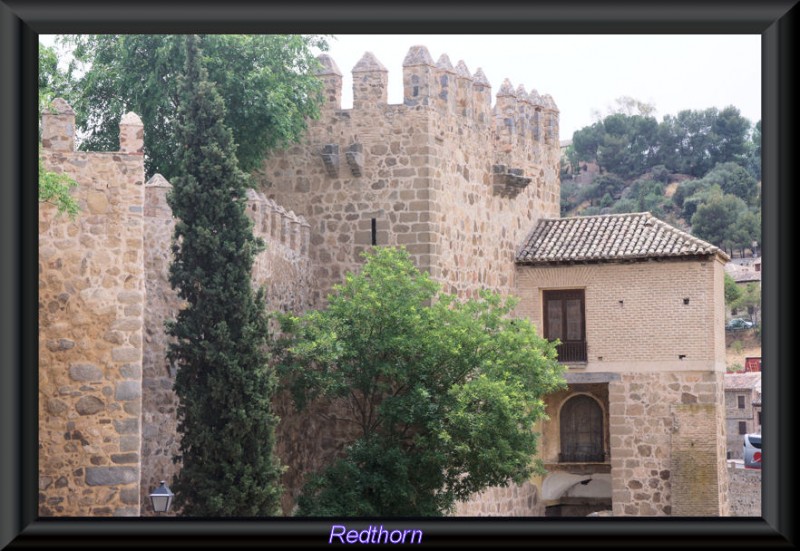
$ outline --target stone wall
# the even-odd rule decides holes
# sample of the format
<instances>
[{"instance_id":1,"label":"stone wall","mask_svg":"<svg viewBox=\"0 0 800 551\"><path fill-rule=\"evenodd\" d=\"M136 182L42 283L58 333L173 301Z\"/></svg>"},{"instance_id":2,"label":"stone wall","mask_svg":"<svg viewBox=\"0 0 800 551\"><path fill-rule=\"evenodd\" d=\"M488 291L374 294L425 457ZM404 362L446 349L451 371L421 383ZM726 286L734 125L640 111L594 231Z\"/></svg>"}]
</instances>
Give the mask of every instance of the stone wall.
<instances>
[{"instance_id":1,"label":"stone wall","mask_svg":"<svg viewBox=\"0 0 800 551\"><path fill-rule=\"evenodd\" d=\"M145 341L143 369L142 448L142 473L140 491L141 503L147 504L147 495L158 486L160 480L172 481L179 468L172 459L179 453L176 412L177 398L173 390L175 367L169 364L166 354L169 340L164 329L164 322L175 317L181 302L171 287L168 278L172 255L171 246L174 227L172 212L165 199L172 185L157 173L145 185L145 278L146 282ZM246 212L252 221L254 234L264 240L266 247L253 261L253 284L266 287L266 310L299 313L312 307L309 290L314 288L308 256L309 227L306 221L250 189L247 199ZM307 418L293 415L285 396L276 399L275 408L282 420L277 433L277 451L284 464L294 465L299 461L298 452L286 442L294 440L289 433ZM292 471L287 473L285 482L292 490L297 484L296 475ZM142 506L142 516L149 516L153 514L148 506Z\"/></svg>"},{"instance_id":2,"label":"stone wall","mask_svg":"<svg viewBox=\"0 0 800 551\"><path fill-rule=\"evenodd\" d=\"M506 487L492 487L475 495L469 502L458 502L454 511L454 516L474 516L529 517L544 516L544 506L540 497L539 488L531 482L526 482L521 485L512 484Z\"/></svg>"},{"instance_id":3,"label":"stone wall","mask_svg":"<svg viewBox=\"0 0 800 551\"><path fill-rule=\"evenodd\" d=\"M67 174L80 184L72 193L82 212L73 220L57 213L53 205L39 204L39 512L40 516L137 516L140 511L139 501L143 312L145 289L143 257L143 218L144 174L142 148L142 124L137 116L129 112L120 123L120 152L108 153L74 152L74 112L63 100L54 100L51 112L42 116L42 156L46 170Z\"/></svg>"},{"instance_id":4,"label":"stone wall","mask_svg":"<svg viewBox=\"0 0 800 551\"><path fill-rule=\"evenodd\" d=\"M722 375L714 372L667 372L663 373L629 373L620 375L620 380L609 382L610 434L613 510L615 516L675 515L679 516L702 515L717 516L726 514L727 483L724 468L724 421L722 403Z\"/></svg>"},{"instance_id":5,"label":"stone wall","mask_svg":"<svg viewBox=\"0 0 800 551\"><path fill-rule=\"evenodd\" d=\"M761 470L736 468L732 463L728 468L730 516L742 516L761 517L762 474Z\"/></svg>"},{"instance_id":6,"label":"stone wall","mask_svg":"<svg viewBox=\"0 0 800 551\"><path fill-rule=\"evenodd\" d=\"M404 104L386 104L387 70L368 52L353 69L354 91L353 109L341 110L341 73L332 58L321 56L324 68L320 74L327 99L318 121L311 121L303 143L272 154L257 177L266 196L304 216L311 225L310 253L318 286L315 298L322 298L347 272L356 270L362 261L360 253L376 245L405 245L420 269L426 270L460 296L471 296L484 286L509 294L514 288L514 255L519 244L539 217L559 215L558 161L558 110L550 97L513 89L505 82L492 109L490 85L479 68L472 76L463 61L454 68L445 54L435 64L425 47L415 45L409 51L403 66Z\"/></svg>"}]
</instances>

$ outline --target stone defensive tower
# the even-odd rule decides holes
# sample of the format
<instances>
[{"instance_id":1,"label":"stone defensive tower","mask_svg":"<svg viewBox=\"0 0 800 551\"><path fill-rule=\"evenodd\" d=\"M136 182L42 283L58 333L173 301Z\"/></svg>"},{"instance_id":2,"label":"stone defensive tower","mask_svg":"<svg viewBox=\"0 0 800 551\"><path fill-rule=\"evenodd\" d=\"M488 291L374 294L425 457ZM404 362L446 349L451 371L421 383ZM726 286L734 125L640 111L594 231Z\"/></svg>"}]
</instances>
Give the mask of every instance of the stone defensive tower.
<instances>
[{"instance_id":1,"label":"stone defensive tower","mask_svg":"<svg viewBox=\"0 0 800 551\"><path fill-rule=\"evenodd\" d=\"M323 67L318 74L324 84L325 100L319 120L311 121L303 143L273 154L257 177L266 196L305 217L311 225L310 255L318 285L315 298L322 300L333 285L361 264L360 252L373 245L404 245L420 267L445 284L445 290L469 297L484 286L508 294L514 289L514 256L517 248L538 218L559 216L559 168L558 109L551 98L504 81L491 106L491 86L480 68L472 75L462 60L454 67L446 54L435 62L424 46L412 46L403 61L403 104L387 104L388 70L368 51L353 68L353 109L341 109L342 72L328 55L319 56Z\"/></svg>"}]
</instances>

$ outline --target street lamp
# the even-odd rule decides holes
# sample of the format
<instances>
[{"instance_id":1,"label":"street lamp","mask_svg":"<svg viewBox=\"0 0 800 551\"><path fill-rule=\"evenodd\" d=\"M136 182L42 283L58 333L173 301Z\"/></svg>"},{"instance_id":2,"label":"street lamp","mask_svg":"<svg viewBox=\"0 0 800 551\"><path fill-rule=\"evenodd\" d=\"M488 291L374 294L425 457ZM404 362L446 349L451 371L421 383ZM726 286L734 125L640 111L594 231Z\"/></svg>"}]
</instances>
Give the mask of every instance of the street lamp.
<instances>
[{"instance_id":1,"label":"street lamp","mask_svg":"<svg viewBox=\"0 0 800 551\"><path fill-rule=\"evenodd\" d=\"M154 512L163 513L168 511L171 505L174 494L166 485L166 482L162 480L159 487L152 492L149 496L151 500Z\"/></svg>"}]
</instances>

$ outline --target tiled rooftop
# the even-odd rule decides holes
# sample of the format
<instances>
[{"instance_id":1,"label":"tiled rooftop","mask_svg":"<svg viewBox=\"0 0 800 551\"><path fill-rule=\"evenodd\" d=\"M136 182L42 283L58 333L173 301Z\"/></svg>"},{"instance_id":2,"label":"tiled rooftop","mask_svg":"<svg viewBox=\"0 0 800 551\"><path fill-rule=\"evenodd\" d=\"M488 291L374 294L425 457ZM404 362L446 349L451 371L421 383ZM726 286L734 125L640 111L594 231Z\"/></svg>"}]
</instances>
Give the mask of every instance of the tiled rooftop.
<instances>
[{"instance_id":1,"label":"tiled rooftop","mask_svg":"<svg viewBox=\"0 0 800 551\"><path fill-rule=\"evenodd\" d=\"M727 260L728 256L718 248L656 218L648 212L609 215L587 216L540 220L518 253L517 264L534 264L586 262L703 256L718 254Z\"/></svg>"},{"instance_id":2,"label":"tiled rooftop","mask_svg":"<svg viewBox=\"0 0 800 551\"><path fill-rule=\"evenodd\" d=\"M760 394L761 387L761 372L753 372L751 373L726 373L724 376L724 388L727 390L757 389Z\"/></svg>"}]
</instances>

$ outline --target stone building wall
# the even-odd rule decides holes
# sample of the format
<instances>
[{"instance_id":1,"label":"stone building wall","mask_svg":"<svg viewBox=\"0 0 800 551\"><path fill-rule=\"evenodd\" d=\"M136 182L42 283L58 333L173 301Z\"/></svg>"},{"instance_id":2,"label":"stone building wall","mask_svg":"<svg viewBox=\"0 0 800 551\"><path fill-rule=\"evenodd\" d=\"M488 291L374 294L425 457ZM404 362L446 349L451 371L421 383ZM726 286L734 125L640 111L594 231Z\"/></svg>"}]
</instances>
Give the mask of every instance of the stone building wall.
<instances>
[{"instance_id":1,"label":"stone building wall","mask_svg":"<svg viewBox=\"0 0 800 551\"><path fill-rule=\"evenodd\" d=\"M551 98L504 84L492 109L491 87L480 69L472 76L463 61L454 68L445 54L435 64L426 48L414 45L405 58L403 70L404 104L387 105L387 70L368 52L353 69L354 108L341 110L341 73L332 58L321 56L324 67L319 76L324 82L327 100L319 120L311 122L303 143L272 154L257 177L266 196L304 216L311 225L310 254L318 283L317 298L323 298L333 284L361 265L360 253L372 246L374 234L376 245L404 245L420 269L427 270L449 290L468 297L484 286L507 294L514 290L514 255L519 244L540 216L559 215L558 156L558 111Z\"/></svg>"},{"instance_id":2,"label":"stone building wall","mask_svg":"<svg viewBox=\"0 0 800 551\"><path fill-rule=\"evenodd\" d=\"M519 267L517 279L520 302L516 313L542 326L542 290L584 288L588 362L569 366L566 376L570 386L567 395L588 391L602 404L607 404L606 433L611 479L612 508L614 516L646 516L692 514L724 515L727 509L726 493L724 396L723 392L724 354L719 353L720 342L724 347L722 298L720 261L702 260ZM552 470L562 470L556 463L559 449L558 396L547 397L550 421L543 425L542 458ZM692 449L691 460L705 468L701 486L686 476L685 447ZM693 407L704 411L694 424L686 421ZM675 508L676 483L681 488L680 512ZM689 502L697 496L714 497L713 502ZM584 471L603 472L601 464ZM675 482L675 468L681 473Z\"/></svg>"},{"instance_id":3,"label":"stone building wall","mask_svg":"<svg viewBox=\"0 0 800 551\"><path fill-rule=\"evenodd\" d=\"M140 451L143 314L145 291L143 255L143 212L144 182L142 124L137 116L129 112L120 123L120 151L109 153L90 153L74 151L74 112L63 100L58 99L42 121L42 156L46 170L67 174L80 184L72 193L82 212L74 219L58 214L52 205L39 204L39 512L41 516L135 516L139 514Z\"/></svg>"},{"instance_id":4,"label":"stone building wall","mask_svg":"<svg viewBox=\"0 0 800 551\"><path fill-rule=\"evenodd\" d=\"M715 516L726 514L727 481L724 457L724 423L721 399L722 374L713 372L669 372L663 373L621 373L620 380L609 383L611 464L613 509L615 516L675 515L680 516L704 515Z\"/></svg>"},{"instance_id":5,"label":"stone building wall","mask_svg":"<svg viewBox=\"0 0 800 551\"><path fill-rule=\"evenodd\" d=\"M762 475L761 470L736 468L732 465L728 467L729 491L730 516L750 517L761 517Z\"/></svg>"},{"instance_id":6,"label":"stone building wall","mask_svg":"<svg viewBox=\"0 0 800 551\"><path fill-rule=\"evenodd\" d=\"M519 485L512 484L506 487L492 487L477 494L468 501L457 503L454 512L454 516L472 516L531 517L544 516L544 505L541 499L539 489L536 484L529 481Z\"/></svg>"}]
</instances>

